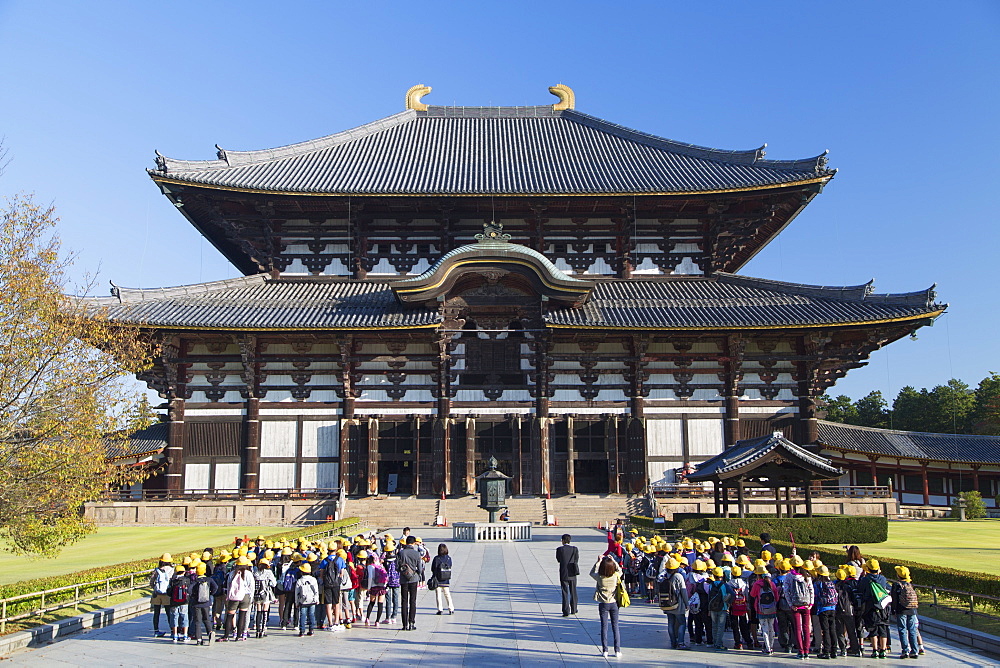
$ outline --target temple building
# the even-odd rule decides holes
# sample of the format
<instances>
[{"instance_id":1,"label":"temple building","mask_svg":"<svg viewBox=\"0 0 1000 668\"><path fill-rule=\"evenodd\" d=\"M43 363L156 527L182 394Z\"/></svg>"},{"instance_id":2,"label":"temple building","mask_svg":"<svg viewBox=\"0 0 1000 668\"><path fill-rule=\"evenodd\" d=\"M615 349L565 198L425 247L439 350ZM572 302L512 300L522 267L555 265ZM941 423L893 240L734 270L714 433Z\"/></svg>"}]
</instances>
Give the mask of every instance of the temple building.
<instances>
[{"instance_id":1,"label":"temple building","mask_svg":"<svg viewBox=\"0 0 1000 668\"><path fill-rule=\"evenodd\" d=\"M931 288L903 294L877 294L871 283L841 287L789 283L740 275L740 270L808 205L834 176L825 154L802 160L769 160L763 148L735 151L706 148L653 136L578 112L570 88L553 86L556 104L530 107L443 107L423 103L431 88L414 86L401 113L319 139L258 152L219 149L214 160L190 161L160 156L148 174L170 203L245 276L240 278L162 289L113 288L113 295L93 300L119 322L139 324L163 344L160 359L142 378L169 403L162 471L145 485L175 493L322 494L341 489L353 497L377 494L462 495L494 455L516 495L642 493L650 483L673 481L676 468L710 459L739 440L780 432L796 444L828 443L835 428L817 422L817 399L849 370L864 365L870 353L929 324L945 310Z\"/></svg>"}]
</instances>

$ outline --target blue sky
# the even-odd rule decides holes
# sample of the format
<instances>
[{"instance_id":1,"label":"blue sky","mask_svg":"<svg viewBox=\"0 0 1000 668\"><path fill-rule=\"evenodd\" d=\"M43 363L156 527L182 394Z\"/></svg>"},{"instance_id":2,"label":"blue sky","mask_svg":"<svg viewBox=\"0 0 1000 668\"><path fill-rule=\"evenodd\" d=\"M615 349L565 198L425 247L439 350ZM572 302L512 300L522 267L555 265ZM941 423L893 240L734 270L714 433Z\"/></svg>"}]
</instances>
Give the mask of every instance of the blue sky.
<instances>
[{"instance_id":1,"label":"blue sky","mask_svg":"<svg viewBox=\"0 0 1000 668\"><path fill-rule=\"evenodd\" d=\"M25 190L58 207L64 244L79 253L76 268L126 286L167 286L236 276L236 272L164 199L145 174L157 149L172 158L212 159L216 143L230 150L268 148L330 134L400 111L405 90L416 82L433 86L429 104L508 105L551 103L546 87L561 82L574 87L580 111L672 139L724 149L753 148L767 142L769 158L803 158L830 149L830 164L840 170L833 182L783 234L741 271L745 274L794 282L840 285L876 280L877 291L911 291L938 283L939 298L951 307L936 325L873 355L870 366L852 372L833 389L856 397L876 388L893 396L902 385L930 386L956 376L972 384L999 366L1000 309L992 276L1000 256L996 195L1000 181L1000 86L1000 2L685 3L507 2L458 3L62 2L0 0L0 130L12 160L0 182L0 195Z\"/></svg>"}]
</instances>

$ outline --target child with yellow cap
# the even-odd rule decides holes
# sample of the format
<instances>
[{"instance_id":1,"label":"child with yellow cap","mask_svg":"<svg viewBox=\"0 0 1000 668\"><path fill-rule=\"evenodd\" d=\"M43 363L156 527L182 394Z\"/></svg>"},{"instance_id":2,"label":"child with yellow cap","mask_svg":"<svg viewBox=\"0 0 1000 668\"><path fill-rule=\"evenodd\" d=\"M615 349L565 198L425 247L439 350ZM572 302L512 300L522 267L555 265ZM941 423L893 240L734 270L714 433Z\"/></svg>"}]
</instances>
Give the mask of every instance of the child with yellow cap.
<instances>
[{"instance_id":1,"label":"child with yellow cap","mask_svg":"<svg viewBox=\"0 0 1000 668\"><path fill-rule=\"evenodd\" d=\"M901 653L899 658L918 658L918 651L919 645L917 628L918 620L917 614L918 602L917 594L913 586L909 568L904 566L895 566L897 580L891 588L892 608L897 618L897 629L901 646Z\"/></svg>"},{"instance_id":2,"label":"child with yellow cap","mask_svg":"<svg viewBox=\"0 0 1000 668\"><path fill-rule=\"evenodd\" d=\"M881 567L877 559L869 559L865 565L867 572L859 581L858 587L860 594L864 625L868 632L868 637L872 642L872 651L871 658L885 658L888 643L891 597L887 580L881 573Z\"/></svg>"}]
</instances>

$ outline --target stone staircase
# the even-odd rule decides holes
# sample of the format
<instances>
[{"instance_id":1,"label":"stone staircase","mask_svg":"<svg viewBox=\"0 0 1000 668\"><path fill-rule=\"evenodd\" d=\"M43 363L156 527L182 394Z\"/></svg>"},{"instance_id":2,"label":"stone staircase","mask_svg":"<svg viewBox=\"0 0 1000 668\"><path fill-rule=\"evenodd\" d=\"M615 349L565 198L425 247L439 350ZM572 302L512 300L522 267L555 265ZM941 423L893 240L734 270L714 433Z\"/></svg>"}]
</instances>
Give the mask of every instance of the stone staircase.
<instances>
[{"instance_id":1,"label":"stone staircase","mask_svg":"<svg viewBox=\"0 0 1000 668\"><path fill-rule=\"evenodd\" d=\"M644 496L628 497L624 495L576 495L555 497L546 501L547 513L553 515L559 526L572 527L596 527L600 523L613 522L619 518L623 519L630 515L641 515L648 516L647 502Z\"/></svg>"},{"instance_id":2,"label":"stone staircase","mask_svg":"<svg viewBox=\"0 0 1000 668\"><path fill-rule=\"evenodd\" d=\"M440 499L427 497L381 496L377 497L357 498L348 499L345 508L344 517L357 516L368 521L371 528L378 529L400 528L406 526L414 527L432 526L439 511Z\"/></svg>"},{"instance_id":3,"label":"stone staircase","mask_svg":"<svg viewBox=\"0 0 1000 668\"><path fill-rule=\"evenodd\" d=\"M465 496L464 497L450 498L442 502L443 514L450 526L453 522L471 521L488 521L488 513L479 507L479 497ZM511 497L506 500L506 504L509 510L509 521L516 522L530 522L537 525L545 522L543 500L538 497Z\"/></svg>"}]
</instances>

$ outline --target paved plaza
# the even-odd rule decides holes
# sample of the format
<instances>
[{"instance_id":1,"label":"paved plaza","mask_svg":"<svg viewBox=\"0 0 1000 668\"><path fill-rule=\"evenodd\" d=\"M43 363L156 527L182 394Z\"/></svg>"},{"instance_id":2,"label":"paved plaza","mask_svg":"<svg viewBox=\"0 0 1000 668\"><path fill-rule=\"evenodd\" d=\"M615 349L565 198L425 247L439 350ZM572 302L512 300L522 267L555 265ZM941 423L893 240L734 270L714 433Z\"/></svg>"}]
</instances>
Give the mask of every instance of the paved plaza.
<instances>
[{"instance_id":1,"label":"paved plaza","mask_svg":"<svg viewBox=\"0 0 1000 668\"><path fill-rule=\"evenodd\" d=\"M318 632L314 637L297 638L297 632L272 630L267 638L237 643L217 643L209 647L173 644L167 639L153 639L149 614L103 629L86 632L42 648L18 651L6 664L41 666L246 666L316 664L347 666L526 666L607 665L747 666L802 665L800 661L777 654L769 659L750 651L718 653L699 646L687 651L668 651L665 617L656 607L638 601L621 613L622 659L600 657L599 624L588 570L606 546L605 536L592 529L569 530L581 551L580 615L562 618L555 552L563 528L537 529L534 542L503 545L449 543L455 565L452 586L456 615L435 616L434 593L423 590L418 595L417 631L401 632L398 626L378 629L359 627L343 633ZM927 656L904 663L917 666L988 666L997 664L984 656L926 634ZM828 666L884 666L903 662L852 658L831 661L811 660L807 663ZM451 529L422 529L416 532L433 550L438 542L450 539Z\"/></svg>"}]
</instances>

